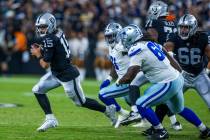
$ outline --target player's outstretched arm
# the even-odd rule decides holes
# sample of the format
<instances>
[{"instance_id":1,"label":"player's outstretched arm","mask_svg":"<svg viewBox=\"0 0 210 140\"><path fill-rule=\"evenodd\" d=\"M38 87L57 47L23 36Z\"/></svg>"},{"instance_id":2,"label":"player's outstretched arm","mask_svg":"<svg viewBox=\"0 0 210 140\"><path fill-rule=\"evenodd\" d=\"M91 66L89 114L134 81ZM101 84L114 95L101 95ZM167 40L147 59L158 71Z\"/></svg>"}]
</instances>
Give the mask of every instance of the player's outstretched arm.
<instances>
[{"instance_id":1,"label":"player's outstretched arm","mask_svg":"<svg viewBox=\"0 0 210 140\"><path fill-rule=\"evenodd\" d=\"M140 66L136 65L134 66L129 67L126 73L118 82L120 84L129 84L135 77L140 70Z\"/></svg>"},{"instance_id":2,"label":"player's outstretched arm","mask_svg":"<svg viewBox=\"0 0 210 140\"><path fill-rule=\"evenodd\" d=\"M171 65L177 70L180 72L182 72L182 68L181 67L175 59L171 56L169 54L166 50L165 48L162 48L163 51L166 55L169 60Z\"/></svg>"},{"instance_id":3,"label":"player's outstretched arm","mask_svg":"<svg viewBox=\"0 0 210 140\"><path fill-rule=\"evenodd\" d=\"M113 65L112 65L110 73L110 75L113 79L117 79L118 77L118 76L115 69Z\"/></svg>"}]
</instances>

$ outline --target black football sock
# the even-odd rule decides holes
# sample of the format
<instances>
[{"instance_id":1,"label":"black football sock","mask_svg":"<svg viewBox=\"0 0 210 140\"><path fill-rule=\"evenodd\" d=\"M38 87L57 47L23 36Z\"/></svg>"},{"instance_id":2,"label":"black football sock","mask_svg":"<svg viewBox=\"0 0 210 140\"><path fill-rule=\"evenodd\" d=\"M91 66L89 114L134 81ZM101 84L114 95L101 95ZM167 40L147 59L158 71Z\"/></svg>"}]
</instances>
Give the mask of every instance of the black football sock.
<instances>
[{"instance_id":1,"label":"black football sock","mask_svg":"<svg viewBox=\"0 0 210 140\"><path fill-rule=\"evenodd\" d=\"M51 108L50 103L46 94L36 94L35 92L35 96L38 102L45 114L52 114L52 112Z\"/></svg>"},{"instance_id":2,"label":"black football sock","mask_svg":"<svg viewBox=\"0 0 210 140\"><path fill-rule=\"evenodd\" d=\"M105 106L101 104L97 101L93 99L89 98L86 97L86 101L82 106L89 109L97 111L104 113L106 110L106 106Z\"/></svg>"},{"instance_id":3,"label":"black football sock","mask_svg":"<svg viewBox=\"0 0 210 140\"><path fill-rule=\"evenodd\" d=\"M132 106L136 104L136 100L140 97L140 91L138 86L136 86L130 85L129 88L129 94L130 102L131 106Z\"/></svg>"},{"instance_id":4,"label":"black football sock","mask_svg":"<svg viewBox=\"0 0 210 140\"><path fill-rule=\"evenodd\" d=\"M164 104L159 104L161 105L156 106L155 112L157 116L158 117L160 122L162 123L162 122L164 118L168 112L169 111L168 106Z\"/></svg>"},{"instance_id":5,"label":"black football sock","mask_svg":"<svg viewBox=\"0 0 210 140\"><path fill-rule=\"evenodd\" d=\"M167 113L168 117L170 117L174 115L175 114L171 112L169 108Z\"/></svg>"}]
</instances>

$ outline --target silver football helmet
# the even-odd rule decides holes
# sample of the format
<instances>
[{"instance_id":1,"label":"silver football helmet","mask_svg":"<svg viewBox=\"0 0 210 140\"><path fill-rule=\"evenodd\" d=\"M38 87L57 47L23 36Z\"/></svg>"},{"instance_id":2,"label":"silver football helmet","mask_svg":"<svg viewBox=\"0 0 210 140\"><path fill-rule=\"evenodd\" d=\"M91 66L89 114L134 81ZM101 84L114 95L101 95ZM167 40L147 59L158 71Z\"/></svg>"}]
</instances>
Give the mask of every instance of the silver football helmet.
<instances>
[{"instance_id":1,"label":"silver football helmet","mask_svg":"<svg viewBox=\"0 0 210 140\"><path fill-rule=\"evenodd\" d=\"M195 34L197 30L198 26L197 20L193 15L189 14L186 14L180 18L178 22L178 35L182 38L180 39L186 40L191 36Z\"/></svg>"},{"instance_id":2,"label":"silver football helmet","mask_svg":"<svg viewBox=\"0 0 210 140\"><path fill-rule=\"evenodd\" d=\"M109 23L106 27L104 33L106 42L109 46L114 47L117 42L117 36L118 32L120 32L122 28L122 26L118 23Z\"/></svg>"},{"instance_id":3,"label":"silver football helmet","mask_svg":"<svg viewBox=\"0 0 210 140\"><path fill-rule=\"evenodd\" d=\"M46 34L53 33L56 29L56 20L54 16L52 14L48 13L44 13L44 14L39 15L37 19L36 18L35 28L36 26L36 31L37 35L42 37L46 35Z\"/></svg>"},{"instance_id":4,"label":"silver football helmet","mask_svg":"<svg viewBox=\"0 0 210 140\"><path fill-rule=\"evenodd\" d=\"M122 29L118 35L118 36L126 50L128 51L134 43L135 43L143 37L143 34L141 30L137 25L131 24L127 26Z\"/></svg>"},{"instance_id":5,"label":"silver football helmet","mask_svg":"<svg viewBox=\"0 0 210 140\"><path fill-rule=\"evenodd\" d=\"M165 16L169 15L168 14L168 5L165 3L161 1L156 1L152 3L149 8L147 14L147 18L151 20L154 19L158 19L158 17Z\"/></svg>"}]
</instances>

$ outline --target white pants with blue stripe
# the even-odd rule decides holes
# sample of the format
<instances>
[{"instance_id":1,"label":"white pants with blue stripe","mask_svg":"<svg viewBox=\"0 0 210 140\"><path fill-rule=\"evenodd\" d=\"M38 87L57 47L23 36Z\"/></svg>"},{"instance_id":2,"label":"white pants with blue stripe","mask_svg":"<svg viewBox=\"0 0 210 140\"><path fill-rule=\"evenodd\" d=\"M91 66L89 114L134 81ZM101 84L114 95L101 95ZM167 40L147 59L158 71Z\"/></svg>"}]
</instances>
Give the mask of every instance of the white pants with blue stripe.
<instances>
[{"instance_id":1,"label":"white pants with blue stripe","mask_svg":"<svg viewBox=\"0 0 210 140\"><path fill-rule=\"evenodd\" d=\"M164 103L167 104L172 113L177 113L181 112L184 108L184 102L183 91L182 91L184 83L184 79L182 75L180 74L178 78L170 82L166 83L157 83L150 86L144 93L144 95L139 98L136 102L137 105L144 108L148 108L160 104Z\"/></svg>"},{"instance_id":2,"label":"white pants with blue stripe","mask_svg":"<svg viewBox=\"0 0 210 140\"><path fill-rule=\"evenodd\" d=\"M106 87L99 91L101 92L99 92L100 96L102 96L104 98L111 98L122 97L128 94L129 92L129 86L128 84L124 84L117 86L116 83L111 84L110 86Z\"/></svg>"}]
</instances>

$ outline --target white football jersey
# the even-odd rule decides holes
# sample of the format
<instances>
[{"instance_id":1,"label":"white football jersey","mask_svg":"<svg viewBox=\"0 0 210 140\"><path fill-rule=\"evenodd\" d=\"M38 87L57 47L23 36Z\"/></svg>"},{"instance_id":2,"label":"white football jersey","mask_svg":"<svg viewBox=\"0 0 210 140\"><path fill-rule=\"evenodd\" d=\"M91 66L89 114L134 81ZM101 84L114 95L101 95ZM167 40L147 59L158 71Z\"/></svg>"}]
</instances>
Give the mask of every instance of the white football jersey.
<instances>
[{"instance_id":1,"label":"white football jersey","mask_svg":"<svg viewBox=\"0 0 210 140\"><path fill-rule=\"evenodd\" d=\"M129 66L130 59L125 50L122 44L120 43L119 43L115 45L113 49L110 46L109 49L109 53L110 59L115 69L118 76L118 79L122 78L122 76L126 73Z\"/></svg>"},{"instance_id":2,"label":"white football jersey","mask_svg":"<svg viewBox=\"0 0 210 140\"><path fill-rule=\"evenodd\" d=\"M169 82L176 79L179 75L179 72L170 65L170 62L162 50L162 46L153 42L149 41L141 41L143 42L138 42L138 43L131 47L128 54L130 58L130 66L132 66L136 65L140 66L146 78L152 83L164 83Z\"/></svg>"}]
</instances>

